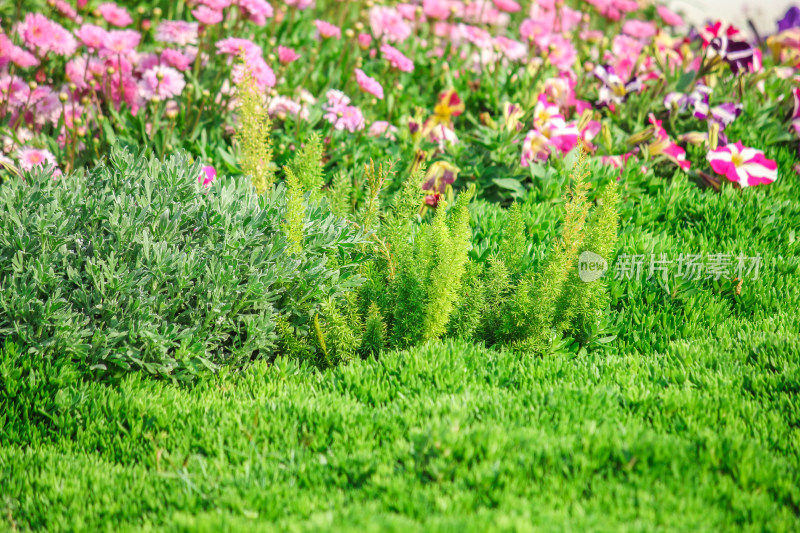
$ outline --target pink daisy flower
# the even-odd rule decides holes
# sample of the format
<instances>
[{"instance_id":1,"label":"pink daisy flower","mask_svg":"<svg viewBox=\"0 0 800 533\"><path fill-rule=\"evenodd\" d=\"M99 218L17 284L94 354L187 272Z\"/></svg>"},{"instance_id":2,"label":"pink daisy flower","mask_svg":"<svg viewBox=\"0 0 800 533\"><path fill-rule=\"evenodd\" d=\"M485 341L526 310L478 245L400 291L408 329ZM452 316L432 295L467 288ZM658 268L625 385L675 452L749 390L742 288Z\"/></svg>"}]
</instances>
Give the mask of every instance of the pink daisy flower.
<instances>
[{"instance_id":1,"label":"pink daisy flower","mask_svg":"<svg viewBox=\"0 0 800 533\"><path fill-rule=\"evenodd\" d=\"M92 51L96 51L103 47L109 33L105 29L88 23L83 25L74 32L82 44Z\"/></svg>"},{"instance_id":2,"label":"pink daisy flower","mask_svg":"<svg viewBox=\"0 0 800 533\"><path fill-rule=\"evenodd\" d=\"M155 32L155 40L162 42L173 43L182 46L196 44L198 35L199 25L197 22L178 21L164 21L160 23Z\"/></svg>"},{"instance_id":3,"label":"pink daisy flower","mask_svg":"<svg viewBox=\"0 0 800 533\"><path fill-rule=\"evenodd\" d=\"M17 152L17 158L20 170L29 171L36 167L44 167L49 166L56 167L57 163L53 154L45 149L39 149L31 147L22 147Z\"/></svg>"},{"instance_id":4,"label":"pink daisy flower","mask_svg":"<svg viewBox=\"0 0 800 533\"><path fill-rule=\"evenodd\" d=\"M285 4L289 6L293 7L301 11L313 6L315 4L315 0L284 0Z\"/></svg>"},{"instance_id":5,"label":"pink daisy flower","mask_svg":"<svg viewBox=\"0 0 800 533\"><path fill-rule=\"evenodd\" d=\"M97 8L100 14L106 22L113 26L120 27L124 27L133 23L133 20L125 9L113 3L106 3L100 4Z\"/></svg>"},{"instance_id":6,"label":"pink daisy flower","mask_svg":"<svg viewBox=\"0 0 800 533\"><path fill-rule=\"evenodd\" d=\"M665 6L657 5L655 10L664 23L670 26L682 26L684 22L682 18L677 14L672 11Z\"/></svg>"},{"instance_id":7,"label":"pink daisy flower","mask_svg":"<svg viewBox=\"0 0 800 533\"><path fill-rule=\"evenodd\" d=\"M274 72L271 68L265 61L262 56L259 49L258 53L252 53L246 54L245 58L246 66L238 63L232 68L232 78L236 84L240 81L245 72L246 67L256 85L262 88L267 88L274 87L277 81Z\"/></svg>"},{"instance_id":8,"label":"pink daisy flower","mask_svg":"<svg viewBox=\"0 0 800 533\"><path fill-rule=\"evenodd\" d=\"M389 62L392 67L404 72L412 72L414 69L414 65L413 61L403 54L400 51L388 44L383 44L380 49L385 59Z\"/></svg>"},{"instance_id":9,"label":"pink daisy flower","mask_svg":"<svg viewBox=\"0 0 800 533\"><path fill-rule=\"evenodd\" d=\"M357 82L362 91L369 93L379 99L384 99L384 93L383 88L379 82L365 74L363 70L356 68L355 71Z\"/></svg>"},{"instance_id":10,"label":"pink daisy flower","mask_svg":"<svg viewBox=\"0 0 800 533\"><path fill-rule=\"evenodd\" d=\"M332 38L341 39L341 30L339 27L322 20L315 20L315 24L320 35L324 38Z\"/></svg>"},{"instance_id":11,"label":"pink daisy flower","mask_svg":"<svg viewBox=\"0 0 800 533\"><path fill-rule=\"evenodd\" d=\"M633 19L625 21L622 28L622 32L630 36L640 40L648 40L656 34L656 27L654 23L648 21L644 21Z\"/></svg>"},{"instance_id":12,"label":"pink daisy flower","mask_svg":"<svg viewBox=\"0 0 800 533\"><path fill-rule=\"evenodd\" d=\"M521 7L519 3L518 3L513 0L493 0L495 6L501 11L509 13L514 13L520 11Z\"/></svg>"},{"instance_id":13,"label":"pink daisy flower","mask_svg":"<svg viewBox=\"0 0 800 533\"><path fill-rule=\"evenodd\" d=\"M192 10L192 15L201 23L206 26L211 26L220 23L223 19L223 13L204 5L202 5Z\"/></svg>"},{"instance_id":14,"label":"pink daisy flower","mask_svg":"<svg viewBox=\"0 0 800 533\"><path fill-rule=\"evenodd\" d=\"M412 32L411 27L397 9L381 6L374 6L369 13L371 27L373 34L376 38L382 38L391 42L401 42L408 38Z\"/></svg>"},{"instance_id":15,"label":"pink daisy flower","mask_svg":"<svg viewBox=\"0 0 800 533\"><path fill-rule=\"evenodd\" d=\"M264 26L266 23L266 19L273 17L274 13L272 6L264 0L238 0L239 7L248 18L252 22L259 26Z\"/></svg>"},{"instance_id":16,"label":"pink daisy flower","mask_svg":"<svg viewBox=\"0 0 800 533\"><path fill-rule=\"evenodd\" d=\"M765 158L764 153L756 149L743 146L741 142L736 142L711 151L707 155L707 159L715 172L726 177L730 181L737 183L742 187L773 183L777 178L777 165L775 161Z\"/></svg>"},{"instance_id":17,"label":"pink daisy flower","mask_svg":"<svg viewBox=\"0 0 800 533\"><path fill-rule=\"evenodd\" d=\"M221 54L233 56L238 56L243 53L247 56L254 55L261 55L262 52L259 46L248 39L231 37L216 42L217 54Z\"/></svg>"},{"instance_id":18,"label":"pink daisy flower","mask_svg":"<svg viewBox=\"0 0 800 533\"><path fill-rule=\"evenodd\" d=\"M167 48L162 51L160 58L163 63L182 72L188 70L191 66L193 62L192 58L178 50Z\"/></svg>"},{"instance_id":19,"label":"pink daisy flower","mask_svg":"<svg viewBox=\"0 0 800 533\"><path fill-rule=\"evenodd\" d=\"M101 56L126 56L134 53L141 40L141 34L134 30L112 30L107 32L101 50Z\"/></svg>"},{"instance_id":20,"label":"pink daisy flower","mask_svg":"<svg viewBox=\"0 0 800 533\"><path fill-rule=\"evenodd\" d=\"M300 57L294 49L288 47L282 46L278 46L278 58L281 64L288 64L296 60Z\"/></svg>"},{"instance_id":21,"label":"pink daisy flower","mask_svg":"<svg viewBox=\"0 0 800 533\"><path fill-rule=\"evenodd\" d=\"M183 90L185 86L185 81L183 75L177 70L173 68L164 66L156 66L143 73L140 85L140 90L141 94L145 99L163 101L178 96Z\"/></svg>"}]
</instances>

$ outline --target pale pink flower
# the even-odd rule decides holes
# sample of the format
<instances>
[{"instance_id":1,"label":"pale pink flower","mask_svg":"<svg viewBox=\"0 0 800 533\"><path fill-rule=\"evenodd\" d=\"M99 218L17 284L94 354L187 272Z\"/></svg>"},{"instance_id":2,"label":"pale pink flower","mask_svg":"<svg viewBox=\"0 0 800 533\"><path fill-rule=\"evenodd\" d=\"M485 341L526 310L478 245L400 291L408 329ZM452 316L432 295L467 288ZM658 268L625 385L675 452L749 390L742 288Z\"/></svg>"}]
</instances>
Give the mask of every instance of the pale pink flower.
<instances>
[{"instance_id":1,"label":"pale pink flower","mask_svg":"<svg viewBox=\"0 0 800 533\"><path fill-rule=\"evenodd\" d=\"M527 47L522 43L504 36L497 36L494 41L495 44L502 54L512 61L518 61L524 59L528 53Z\"/></svg>"},{"instance_id":2,"label":"pale pink flower","mask_svg":"<svg viewBox=\"0 0 800 533\"><path fill-rule=\"evenodd\" d=\"M192 64L192 58L178 50L167 48L162 51L160 58L163 63L182 72L188 70Z\"/></svg>"},{"instance_id":3,"label":"pale pink flower","mask_svg":"<svg viewBox=\"0 0 800 533\"><path fill-rule=\"evenodd\" d=\"M199 24L196 22L190 22L177 20L175 21L164 21L160 23L155 32L155 40L162 42L173 43L182 46L196 44L198 35Z\"/></svg>"},{"instance_id":4,"label":"pale pink flower","mask_svg":"<svg viewBox=\"0 0 800 533\"><path fill-rule=\"evenodd\" d=\"M512 13L520 11L521 7L518 3L513 0L493 0L495 6L500 10L505 12Z\"/></svg>"},{"instance_id":5,"label":"pale pink flower","mask_svg":"<svg viewBox=\"0 0 800 533\"><path fill-rule=\"evenodd\" d=\"M375 6L370 9L369 15L371 28L373 35L377 38L381 38L390 42L401 42L408 38L412 32L411 26L407 22L397 10L393 8L382 6Z\"/></svg>"},{"instance_id":6,"label":"pale pink flower","mask_svg":"<svg viewBox=\"0 0 800 533\"><path fill-rule=\"evenodd\" d=\"M322 20L315 20L315 24L320 35L324 38L334 38L338 39L341 38L341 30L339 27Z\"/></svg>"},{"instance_id":7,"label":"pale pink flower","mask_svg":"<svg viewBox=\"0 0 800 533\"><path fill-rule=\"evenodd\" d=\"M385 137L391 140L395 140L394 132L395 134L397 132L397 128L386 121L376 121L369 127L368 135L375 137Z\"/></svg>"},{"instance_id":8,"label":"pale pink flower","mask_svg":"<svg viewBox=\"0 0 800 533\"><path fill-rule=\"evenodd\" d=\"M657 5L656 8L657 13L664 23L670 26L682 26L684 22L681 16L675 13L669 9L665 6L661 5Z\"/></svg>"},{"instance_id":9,"label":"pale pink flower","mask_svg":"<svg viewBox=\"0 0 800 533\"><path fill-rule=\"evenodd\" d=\"M239 9L243 10L248 19L259 26L264 26L266 23L266 19L273 17L274 13L272 6L264 0L238 0Z\"/></svg>"},{"instance_id":10,"label":"pale pink flower","mask_svg":"<svg viewBox=\"0 0 800 533\"><path fill-rule=\"evenodd\" d=\"M365 50L370 47L372 40L372 35L365 33L360 33L357 38L357 40L359 47Z\"/></svg>"},{"instance_id":11,"label":"pale pink flower","mask_svg":"<svg viewBox=\"0 0 800 533\"><path fill-rule=\"evenodd\" d=\"M632 37L642 40L648 40L656 34L656 28L654 23L648 21L644 21L633 19L625 21L622 28L622 32Z\"/></svg>"},{"instance_id":12,"label":"pale pink flower","mask_svg":"<svg viewBox=\"0 0 800 533\"><path fill-rule=\"evenodd\" d=\"M109 33L105 29L88 23L83 25L74 32L82 44L92 51L96 51L103 47Z\"/></svg>"},{"instance_id":13,"label":"pale pink flower","mask_svg":"<svg viewBox=\"0 0 800 533\"><path fill-rule=\"evenodd\" d=\"M211 26L220 23L223 19L223 13L204 5L201 5L193 10L192 14L198 21L206 26Z\"/></svg>"},{"instance_id":14,"label":"pale pink flower","mask_svg":"<svg viewBox=\"0 0 800 533\"><path fill-rule=\"evenodd\" d=\"M54 155L46 149L39 149L31 147L22 147L17 152L18 167L24 171L30 171L36 167L45 167L49 166L56 167L57 163Z\"/></svg>"},{"instance_id":15,"label":"pale pink flower","mask_svg":"<svg viewBox=\"0 0 800 533\"><path fill-rule=\"evenodd\" d=\"M773 183L777 178L777 165L775 161L766 158L763 152L755 149L743 146L741 142L736 142L708 152L707 157L713 170L717 173L725 176L728 180L737 183L742 187Z\"/></svg>"},{"instance_id":16,"label":"pale pink flower","mask_svg":"<svg viewBox=\"0 0 800 533\"><path fill-rule=\"evenodd\" d=\"M4 67L10 62L21 68L27 68L39 65L39 61L34 55L18 46L14 45L10 39L4 34L0 32L0 68Z\"/></svg>"},{"instance_id":17,"label":"pale pink flower","mask_svg":"<svg viewBox=\"0 0 800 533\"><path fill-rule=\"evenodd\" d=\"M127 26L133 23L133 20L125 9L113 3L101 3L97 8L104 20L112 26L121 27Z\"/></svg>"},{"instance_id":18,"label":"pale pink flower","mask_svg":"<svg viewBox=\"0 0 800 533\"><path fill-rule=\"evenodd\" d=\"M65 17L73 21L73 22L78 20L78 15L74 8L65 0L55 0L54 7Z\"/></svg>"},{"instance_id":19,"label":"pale pink flower","mask_svg":"<svg viewBox=\"0 0 800 533\"><path fill-rule=\"evenodd\" d=\"M262 88L269 88L275 86L277 81L274 73L270 66L264 60L259 49L257 54L252 52L245 55L245 66L239 63L235 64L232 70L232 76L234 83L239 83L245 72L246 67L256 85Z\"/></svg>"},{"instance_id":20,"label":"pale pink flower","mask_svg":"<svg viewBox=\"0 0 800 533\"><path fill-rule=\"evenodd\" d=\"M301 11L313 6L316 2L313 0L283 0L287 5L295 8Z\"/></svg>"},{"instance_id":21,"label":"pale pink flower","mask_svg":"<svg viewBox=\"0 0 800 533\"><path fill-rule=\"evenodd\" d=\"M400 51L388 44L383 44L380 49L383 56L391 65L393 67L404 72L410 72L414 71L414 65L413 61L403 54Z\"/></svg>"},{"instance_id":22,"label":"pale pink flower","mask_svg":"<svg viewBox=\"0 0 800 533\"><path fill-rule=\"evenodd\" d=\"M284 64L288 64L296 60L300 57L294 49L288 47L282 46L278 46L278 56L280 63Z\"/></svg>"},{"instance_id":23,"label":"pale pink flower","mask_svg":"<svg viewBox=\"0 0 800 533\"><path fill-rule=\"evenodd\" d=\"M65 67L66 76L68 80L76 85L80 89L88 89L90 81L100 79L105 75L106 68L103 62L96 57L82 56L70 60Z\"/></svg>"},{"instance_id":24,"label":"pale pink flower","mask_svg":"<svg viewBox=\"0 0 800 533\"><path fill-rule=\"evenodd\" d=\"M478 27L465 24L461 24L458 26L462 36L469 42L478 47L484 49L491 49L493 44L492 37L490 33Z\"/></svg>"},{"instance_id":25,"label":"pale pink flower","mask_svg":"<svg viewBox=\"0 0 800 533\"><path fill-rule=\"evenodd\" d=\"M284 121L289 115L302 118L303 119L307 118L307 113L303 108L300 103L294 101L287 97L278 95L269 99L268 112L272 118L278 118Z\"/></svg>"},{"instance_id":26,"label":"pale pink flower","mask_svg":"<svg viewBox=\"0 0 800 533\"><path fill-rule=\"evenodd\" d=\"M452 0L423 0L423 12L426 17L437 20L444 20L450 17L454 10L456 10L456 3L459 7L463 8L460 2L455 2Z\"/></svg>"},{"instance_id":27,"label":"pale pink flower","mask_svg":"<svg viewBox=\"0 0 800 533\"><path fill-rule=\"evenodd\" d=\"M141 34L134 30L112 30L107 32L101 50L101 56L118 55L126 56L132 55L136 52L135 48L139 45L141 38Z\"/></svg>"},{"instance_id":28,"label":"pale pink flower","mask_svg":"<svg viewBox=\"0 0 800 533\"><path fill-rule=\"evenodd\" d=\"M77 47L77 43L71 33L57 23L38 13L27 13L25 20L17 25L17 31L28 48L35 49L41 57L49 52L59 55L71 55Z\"/></svg>"},{"instance_id":29,"label":"pale pink flower","mask_svg":"<svg viewBox=\"0 0 800 533\"><path fill-rule=\"evenodd\" d=\"M577 57L577 52L571 41L559 34L552 34L540 44L549 47L549 53L547 56L552 64L561 70L570 70L573 66Z\"/></svg>"},{"instance_id":30,"label":"pale pink flower","mask_svg":"<svg viewBox=\"0 0 800 533\"><path fill-rule=\"evenodd\" d=\"M541 162L546 161L550 154L550 146L549 139L539 132L535 130L530 130L523 141L520 165L527 168L533 162Z\"/></svg>"},{"instance_id":31,"label":"pale pink flower","mask_svg":"<svg viewBox=\"0 0 800 533\"><path fill-rule=\"evenodd\" d=\"M140 85L140 89L142 97L148 100L154 100L163 101L178 96L183 90L185 86L185 81L183 75L177 70L171 67L160 66L156 66L143 73Z\"/></svg>"},{"instance_id":32,"label":"pale pink flower","mask_svg":"<svg viewBox=\"0 0 800 533\"><path fill-rule=\"evenodd\" d=\"M262 55L261 47L248 39L231 37L216 42L217 54L222 54L237 57L244 53L245 56L256 55Z\"/></svg>"},{"instance_id":33,"label":"pale pink flower","mask_svg":"<svg viewBox=\"0 0 800 533\"><path fill-rule=\"evenodd\" d=\"M213 10L220 12L234 4L234 0L199 0L199 4L201 4Z\"/></svg>"},{"instance_id":34,"label":"pale pink flower","mask_svg":"<svg viewBox=\"0 0 800 533\"><path fill-rule=\"evenodd\" d=\"M362 91L369 93L379 99L384 99L384 93L383 88L379 82L365 74L361 69L356 68L355 71L357 82Z\"/></svg>"}]
</instances>

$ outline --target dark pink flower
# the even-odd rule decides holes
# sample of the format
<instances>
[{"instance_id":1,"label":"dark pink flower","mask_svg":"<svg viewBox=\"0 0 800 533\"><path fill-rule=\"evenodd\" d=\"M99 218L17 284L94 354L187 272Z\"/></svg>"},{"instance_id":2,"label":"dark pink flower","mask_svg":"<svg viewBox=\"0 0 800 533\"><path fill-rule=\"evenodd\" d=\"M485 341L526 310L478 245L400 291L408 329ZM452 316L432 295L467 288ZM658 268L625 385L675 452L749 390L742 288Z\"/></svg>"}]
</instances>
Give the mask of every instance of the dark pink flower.
<instances>
[{"instance_id":1,"label":"dark pink flower","mask_svg":"<svg viewBox=\"0 0 800 533\"><path fill-rule=\"evenodd\" d=\"M777 165L775 161L765 158L764 153L756 149L743 146L741 142L727 145L711 151L707 154L707 158L713 170L717 173L724 176L729 180L738 184L743 187L773 183L777 178Z\"/></svg>"},{"instance_id":2,"label":"dark pink flower","mask_svg":"<svg viewBox=\"0 0 800 533\"><path fill-rule=\"evenodd\" d=\"M379 82L365 74L361 69L356 68L355 71L357 82L362 91L369 93L379 99L384 99L384 93L383 88Z\"/></svg>"}]
</instances>

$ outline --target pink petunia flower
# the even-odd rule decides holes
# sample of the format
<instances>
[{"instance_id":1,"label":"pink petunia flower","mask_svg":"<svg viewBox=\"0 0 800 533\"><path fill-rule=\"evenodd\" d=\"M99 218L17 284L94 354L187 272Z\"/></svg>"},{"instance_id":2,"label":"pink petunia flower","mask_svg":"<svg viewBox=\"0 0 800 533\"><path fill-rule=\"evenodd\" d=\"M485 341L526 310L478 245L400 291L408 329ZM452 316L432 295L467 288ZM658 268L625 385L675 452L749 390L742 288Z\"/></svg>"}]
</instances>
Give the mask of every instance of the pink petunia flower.
<instances>
[{"instance_id":1,"label":"pink petunia flower","mask_svg":"<svg viewBox=\"0 0 800 533\"><path fill-rule=\"evenodd\" d=\"M300 57L294 49L288 47L282 46L278 46L278 56L280 63L284 64L288 64L296 60Z\"/></svg>"},{"instance_id":2,"label":"pink petunia flower","mask_svg":"<svg viewBox=\"0 0 800 533\"><path fill-rule=\"evenodd\" d=\"M183 90L185 86L185 80L182 74L174 68L162 66L156 66L143 73L140 85L140 91L142 96L148 100L156 100L161 101L178 96Z\"/></svg>"},{"instance_id":3,"label":"pink petunia flower","mask_svg":"<svg viewBox=\"0 0 800 533\"><path fill-rule=\"evenodd\" d=\"M648 150L651 156L663 155L669 160L685 171L689 170L691 166L691 162L686 159L685 150L672 141L662 126L662 121L656 120L655 116L651 113L649 119L654 129L653 139L648 146Z\"/></svg>"},{"instance_id":4,"label":"pink petunia flower","mask_svg":"<svg viewBox=\"0 0 800 533\"><path fill-rule=\"evenodd\" d=\"M711 151L707 155L707 159L715 172L726 177L730 181L737 183L742 187L773 183L777 178L777 165L775 161L765 158L764 153L756 149L743 146L741 142L736 142Z\"/></svg>"},{"instance_id":5,"label":"pink petunia flower","mask_svg":"<svg viewBox=\"0 0 800 533\"><path fill-rule=\"evenodd\" d=\"M379 82L365 74L363 70L356 68L355 71L357 82L362 91L369 93L379 99L384 99L384 92L383 88Z\"/></svg>"},{"instance_id":6,"label":"pink petunia flower","mask_svg":"<svg viewBox=\"0 0 800 533\"><path fill-rule=\"evenodd\" d=\"M413 61L403 54L400 51L388 44L383 44L380 49L383 56L390 64L393 67L403 72L410 72L414 71L414 65Z\"/></svg>"},{"instance_id":7,"label":"pink petunia flower","mask_svg":"<svg viewBox=\"0 0 800 533\"><path fill-rule=\"evenodd\" d=\"M339 27L322 20L315 20L315 24L320 35L324 38L332 38L341 39L341 30Z\"/></svg>"},{"instance_id":8,"label":"pink petunia flower","mask_svg":"<svg viewBox=\"0 0 800 533\"><path fill-rule=\"evenodd\" d=\"M22 147L17 152L17 158L20 169L24 171L30 171L35 167L44 167L49 166L56 167L57 163L53 154L45 149L39 149L31 147Z\"/></svg>"},{"instance_id":9,"label":"pink petunia flower","mask_svg":"<svg viewBox=\"0 0 800 533\"><path fill-rule=\"evenodd\" d=\"M223 19L223 15L221 11L216 10L204 5L202 5L192 10L192 15L201 23L206 26L211 26L220 23Z\"/></svg>"},{"instance_id":10,"label":"pink petunia flower","mask_svg":"<svg viewBox=\"0 0 800 533\"><path fill-rule=\"evenodd\" d=\"M97 8L100 14L107 23L113 26L120 27L124 27L133 23L133 20L126 10L114 3L107 2L99 5Z\"/></svg>"}]
</instances>

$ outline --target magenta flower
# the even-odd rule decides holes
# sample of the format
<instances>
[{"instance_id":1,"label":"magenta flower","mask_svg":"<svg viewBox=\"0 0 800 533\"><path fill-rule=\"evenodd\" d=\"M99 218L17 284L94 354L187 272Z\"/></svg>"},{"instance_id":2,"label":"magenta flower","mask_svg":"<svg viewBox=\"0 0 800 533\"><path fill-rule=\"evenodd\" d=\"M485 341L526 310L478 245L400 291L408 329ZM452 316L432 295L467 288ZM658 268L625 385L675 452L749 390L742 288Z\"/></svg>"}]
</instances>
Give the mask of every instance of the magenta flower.
<instances>
[{"instance_id":1,"label":"magenta flower","mask_svg":"<svg viewBox=\"0 0 800 533\"><path fill-rule=\"evenodd\" d=\"M753 148L744 147L740 141L736 143L727 145L711 151L707 155L707 159L715 172L724 176L729 180L743 187L773 183L777 178L777 165L775 161L765 158L764 153Z\"/></svg>"},{"instance_id":2,"label":"magenta flower","mask_svg":"<svg viewBox=\"0 0 800 533\"><path fill-rule=\"evenodd\" d=\"M133 23L133 20L126 10L114 3L106 3L100 4L97 8L100 14L107 23L113 26L120 27L124 27Z\"/></svg>"},{"instance_id":3,"label":"magenta flower","mask_svg":"<svg viewBox=\"0 0 800 533\"><path fill-rule=\"evenodd\" d=\"M294 49L288 47L282 46L278 46L278 58L281 64L288 64L296 60L300 57Z\"/></svg>"},{"instance_id":4,"label":"magenta flower","mask_svg":"<svg viewBox=\"0 0 800 533\"><path fill-rule=\"evenodd\" d=\"M217 170L212 166L204 166L198 176L198 183L200 183L207 188L211 186L217 176Z\"/></svg>"},{"instance_id":5,"label":"magenta flower","mask_svg":"<svg viewBox=\"0 0 800 533\"><path fill-rule=\"evenodd\" d=\"M365 74L361 69L356 68L355 71L357 82L361 90L374 96L379 99L384 99L384 92L383 88L379 82Z\"/></svg>"},{"instance_id":6,"label":"magenta flower","mask_svg":"<svg viewBox=\"0 0 800 533\"><path fill-rule=\"evenodd\" d=\"M315 20L315 24L320 35L324 38L332 38L341 39L341 30L339 27L322 20Z\"/></svg>"},{"instance_id":7,"label":"magenta flower","mask_svg":"<svg viewBox=\"0 0 800 533\"><path fill-rule=\"evenodd\" d=\"M651 112L649 119L653 128L653 139L648 146L649 152L652 156L662 155L685 171L688 171L691 166L691 162L686 159L684 150L671 140L669 136L662 126L662 121L656 119Z\"/></svg>"},{"instance_id":8,"label":"magenta flower","mask_svg":"<svg viewBox=\"0 0 800 533\"><path fill-rule=\"evenodd\" d=\"M393 67L404 72L412 72L414 69L414 65L413 61L403 54L400 51L388 44L383 44L380 49L383 56L390 64Z\"/></svg>"}]
</instances>

